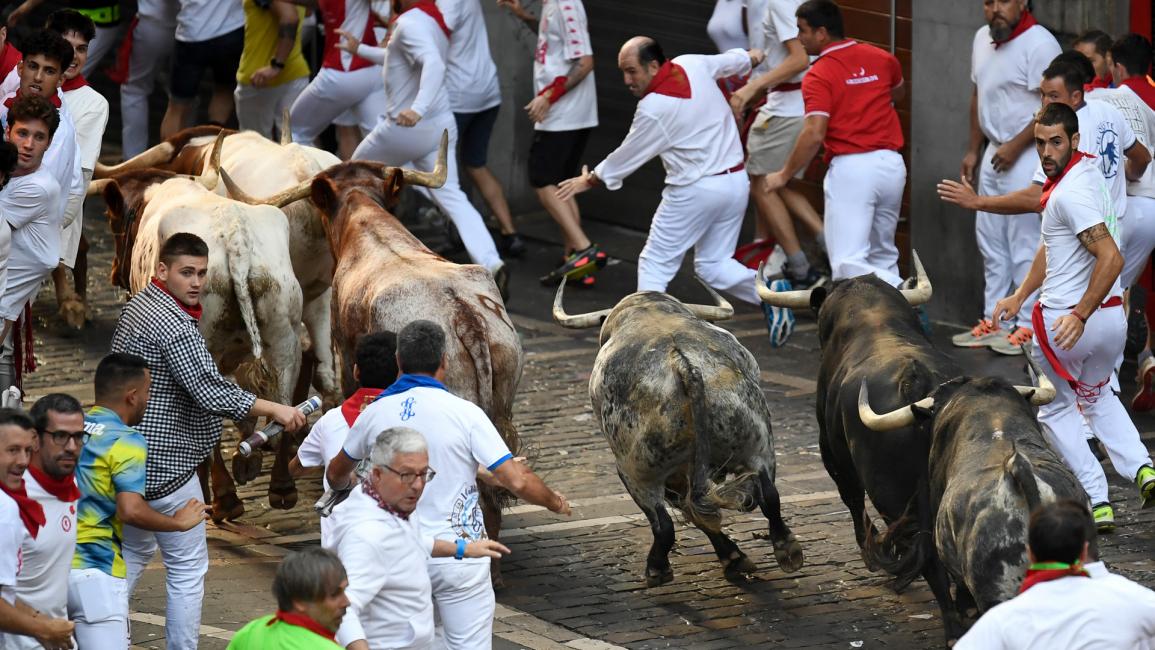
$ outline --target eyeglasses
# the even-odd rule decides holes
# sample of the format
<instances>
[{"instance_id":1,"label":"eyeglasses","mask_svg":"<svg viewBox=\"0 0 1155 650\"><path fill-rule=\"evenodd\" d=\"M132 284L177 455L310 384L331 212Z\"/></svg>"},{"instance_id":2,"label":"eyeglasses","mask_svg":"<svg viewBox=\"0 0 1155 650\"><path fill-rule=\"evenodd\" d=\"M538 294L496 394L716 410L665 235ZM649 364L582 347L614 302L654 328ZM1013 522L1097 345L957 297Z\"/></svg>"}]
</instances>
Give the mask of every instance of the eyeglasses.
<instances>
[{"instance_id":1,"label":"eyeglasses","mask_svg":"<svg viewBox=\"0 0 1155 650\"><path fill-rule=\"evenodd\" d=\"M430 482L436 475L436 471L431 468L427 468L422 472L418 473L410 472L401 472L393 468L383 464L382 467L397 475L402 483L406 485L412 485L419 476L426 483Z\"/></svg>"},{"instance_id":2,"label":"eyeglasses","mask_svg":"<svg viewBox=\"0 0 1155 650\"><path fill-rule=\"evenodd\" d=\"M42 435L50 435L54 443L61 446L65 446L69 440L76 442L78 446L82 446L87 443L90 438L90 434L85 431L70 432L66 431L51 431L53 432L41 431Z\"/></svg>"}]
</instances>

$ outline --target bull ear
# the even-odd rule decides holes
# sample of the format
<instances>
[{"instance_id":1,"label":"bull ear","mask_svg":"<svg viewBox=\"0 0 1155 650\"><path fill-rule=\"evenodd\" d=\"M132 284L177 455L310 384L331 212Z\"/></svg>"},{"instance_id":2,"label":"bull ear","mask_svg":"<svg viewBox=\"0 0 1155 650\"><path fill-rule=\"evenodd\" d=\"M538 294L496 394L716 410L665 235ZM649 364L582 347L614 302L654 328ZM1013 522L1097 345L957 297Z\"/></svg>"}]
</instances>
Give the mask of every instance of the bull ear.
<instances>
[{"instance_id":1,"label":"bull ear","mask_svg":"<svg viewBox=\"0 0 1155 650\"><path fill-rule=\"evenodd\" d=\"M400 193L404 186L404 175L402 170L394 168L389 175L384 181L384 186L385 208L390 209L396 206Z\"/></svg>"},{"instance_id":2,"label":"bull ear","mask_svg":"<svg viewBox=\"0 0 1155 650\"><path fill-rule=\"evenodd\" d=\"M106 184L103 190L103 196L107 209L108 215L118 215L123 216L125 208L124 198L118 184L115 180Z\"/></svg>"},{"instance_id":3,"label":"bull ear","mask_svg":"<svg viewBox=\"0 0 1155 650\"><path fill-rule=\"evenodd\" d=\"M336 188L331 179L322 175L314 179L311 188L311 200L326 217L330 218L337 213L338 201Z\"/></svg>"},{"instance_id":4,"label":"bull ear","mask_svg":"<svg viewBox=\"0 0 1155 650\"><path fill-rule=\"evenodd\" d=\"M812 290L810 297L810 306L812 311L816 314L818 313L827 295L827 291L826 287L819 287Z\"/></svg>"}]
</instances>

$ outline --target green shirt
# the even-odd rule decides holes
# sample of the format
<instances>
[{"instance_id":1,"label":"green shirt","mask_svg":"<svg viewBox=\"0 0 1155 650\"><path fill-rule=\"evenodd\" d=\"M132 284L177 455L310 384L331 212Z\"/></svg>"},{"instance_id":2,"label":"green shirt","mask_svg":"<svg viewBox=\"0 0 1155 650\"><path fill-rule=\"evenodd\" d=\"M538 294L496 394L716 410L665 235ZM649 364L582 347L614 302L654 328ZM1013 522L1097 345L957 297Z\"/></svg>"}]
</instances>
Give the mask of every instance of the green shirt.
<instances>
[{"instance_id":1,"label":"green shirt","mask_svg":"<svg viewBox=\"0 0 1155 650\"><path fill-rule=\"evenodd\" d=\"M252 621L235 634L227 647L228 650L342 650L340 645L305 628L279 621L269 624L274 615L268 615Z\"/></svg>"}]
</instances>

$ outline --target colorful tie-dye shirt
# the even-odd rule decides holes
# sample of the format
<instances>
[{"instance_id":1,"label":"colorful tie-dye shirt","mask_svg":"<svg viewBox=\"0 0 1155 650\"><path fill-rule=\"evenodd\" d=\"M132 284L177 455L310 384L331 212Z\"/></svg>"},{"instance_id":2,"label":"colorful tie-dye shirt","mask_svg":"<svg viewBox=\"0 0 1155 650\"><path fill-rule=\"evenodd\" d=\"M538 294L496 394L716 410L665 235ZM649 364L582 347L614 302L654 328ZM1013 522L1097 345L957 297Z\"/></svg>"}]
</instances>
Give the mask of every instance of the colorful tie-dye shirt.
<instances>
[{"instance_id":1,"label":"colorful tie-dye shirt","mask_svg":"<svg viewBox=\"0 0 1155 650\"><path fill-rule=\"evenodd\" d=\"M105 408L96 406L85 415L85 429L91 436L89 442L85 444L76 469L76 481L82 493L77 516L77 544L72 566L77 569L96 568L116 578L126 577L126 568L122 555L122 523L116 516L116 495L120 492L131 492L145 495L145 479L146 442L142 434L123 423L117 414Z\"/></svg>"}]
</instances>

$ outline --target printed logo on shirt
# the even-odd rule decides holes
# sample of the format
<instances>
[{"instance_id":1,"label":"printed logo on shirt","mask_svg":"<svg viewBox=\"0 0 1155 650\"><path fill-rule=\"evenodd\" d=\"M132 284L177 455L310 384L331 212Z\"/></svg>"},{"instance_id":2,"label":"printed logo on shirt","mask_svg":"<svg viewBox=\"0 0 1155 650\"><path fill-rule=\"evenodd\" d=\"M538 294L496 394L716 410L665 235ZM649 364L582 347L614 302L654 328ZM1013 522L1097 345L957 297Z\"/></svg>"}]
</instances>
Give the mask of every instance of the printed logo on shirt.
<instances>
[{"instance_id":1,"label":"printed logo on shirt","mask_svg":"<svg viewBox=\"0 0 1155 650\"><path fill-rule=\"evenodd\" d=\"M71 530L72 526L72 522L68 516L62 516L61 521L61 526L63 531L67 533Z\"/></svg>"},{"instance_id":2,"label":"printed logo on shirt","mask_svg":"<svg viewBox=\"0 0 1155 650\"><path fill-rule=\"evenodd\" d=\"M860 69L844 82L848 85L858 85L878 81L879 79L878 75L867 75L864 67L860 67Z\"/></svg>"},{"instance_id":3,"label":"printed logo on shirt","mask_svg":"<svg viewBox=\"0 0 1155 650\"><path fill-rule=\"evenodd\" d=\"M415 397L409 397L402 402L403 409L400 414L401 421L407 421L415 415L413 408L415 401Z\"/></svg>"},{"instance_id":4,"label":"printed logo on shirt","mask_svg":"<svg viewBox=\"0 0 1155 650\"><path fill-rule=\"evenodd\" d=\"M1105 179L1113 179L1118 174L1120 157L1118 136L1109 122L1103 122L1099 124L1097 139L1097 152L1100 170Z\"/></svg>"},{"instance_id":5,"label":"printed logo on shirt","mask_svg":"<svg viewBox=\"0 0 1155 650\"><path fill-rule=\"evenodd\" d=\"M104 424L96 422L86 421L84 424L84 430L92 436L100 436L104 434L106 428Z\"/></svg>"},{"instance_id":6,"label":"printed logo on shirt","mask_svg":"<svg viewBox=\"0 0 1155 650\"><path fill-rule=\"evenodd\" d=\"M469 485L455 500L450 516L450 523L454 532L458 537L465 538L475 541L487 538L484 525L484 521L479 502L479 493L476 485Z\"/></svg>"}]
</instances>

